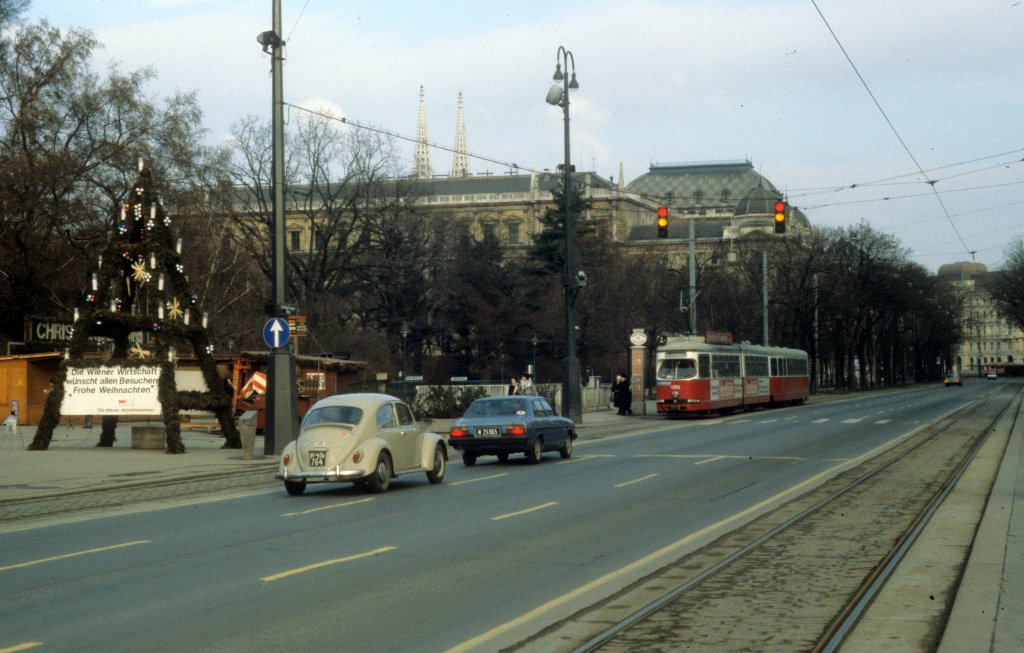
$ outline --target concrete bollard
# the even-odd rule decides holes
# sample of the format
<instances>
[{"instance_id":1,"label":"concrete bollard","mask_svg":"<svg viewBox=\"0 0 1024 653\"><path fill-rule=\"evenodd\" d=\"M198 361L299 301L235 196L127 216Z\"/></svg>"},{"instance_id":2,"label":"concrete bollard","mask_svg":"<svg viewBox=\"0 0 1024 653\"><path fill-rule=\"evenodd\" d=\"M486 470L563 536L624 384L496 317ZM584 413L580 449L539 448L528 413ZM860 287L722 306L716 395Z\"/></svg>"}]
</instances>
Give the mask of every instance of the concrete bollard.
<instances>
[{"instance_id":1,"label":"concrete bollard","mask_svg":"<svg viewBox=\"0 0 1024 653\"><path fill-rule=\"evenodd\" d=\"M245 411L238 419L238 424L239 432L243 453L243 459L251 460L254 456L256 431L257 427L257 415L256 411Z\"/></svg>"},{"instance_id":2,"label":"concrete bollard","mask_svg":"<svg viewBox=\"0 0 1024 653\"><path fill-rule=\"evenodd\" d=\"M163 424L155 425L132 426L132 449L164 449L166 440L165 427Z\"/></svg>"}]
</instances>

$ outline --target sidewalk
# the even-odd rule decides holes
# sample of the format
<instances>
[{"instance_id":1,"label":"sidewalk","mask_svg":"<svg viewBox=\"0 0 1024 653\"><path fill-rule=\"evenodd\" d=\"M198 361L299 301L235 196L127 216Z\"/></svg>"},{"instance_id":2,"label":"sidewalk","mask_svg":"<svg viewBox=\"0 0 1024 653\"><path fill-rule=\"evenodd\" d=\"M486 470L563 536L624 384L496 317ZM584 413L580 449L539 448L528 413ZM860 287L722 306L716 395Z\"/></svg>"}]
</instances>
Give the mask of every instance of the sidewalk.
<instances>
[{"instance_id":1,"label":"sidewalk","mask_svg":"<svg viewBox=\"0 0 1024 653\"><path fill-rule=\"evenodd\" d=\"M949 619L937 653L959 653L964 651L998 653L1024 650L1024 563L1024 421L1018 419L1010 435L970 551ZM1015 510L1018 498L1022 501L1022 510Z\"/></svg>"}]
</instances>

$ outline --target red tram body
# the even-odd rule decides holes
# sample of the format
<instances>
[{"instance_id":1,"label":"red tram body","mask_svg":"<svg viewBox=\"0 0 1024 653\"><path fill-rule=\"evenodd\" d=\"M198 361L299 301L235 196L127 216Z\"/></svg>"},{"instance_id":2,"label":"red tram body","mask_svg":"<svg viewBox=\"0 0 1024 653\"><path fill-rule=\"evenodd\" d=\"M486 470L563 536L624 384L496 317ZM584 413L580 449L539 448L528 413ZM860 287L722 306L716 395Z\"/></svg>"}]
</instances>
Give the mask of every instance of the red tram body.
<instances>
[{"instance_id":1,"label":"red tram body","mask_svg":"<svg viewBox=\"0 0 1024 653\"><path fill-rule=\"evenodd\" d=\"M710 344L701 339L672 337L657 349L656 359L657 413L696 413L805 402L809 395L808 354L801 350L779 347L765 347L747 344Z\"/></svg>"}]
</instances>

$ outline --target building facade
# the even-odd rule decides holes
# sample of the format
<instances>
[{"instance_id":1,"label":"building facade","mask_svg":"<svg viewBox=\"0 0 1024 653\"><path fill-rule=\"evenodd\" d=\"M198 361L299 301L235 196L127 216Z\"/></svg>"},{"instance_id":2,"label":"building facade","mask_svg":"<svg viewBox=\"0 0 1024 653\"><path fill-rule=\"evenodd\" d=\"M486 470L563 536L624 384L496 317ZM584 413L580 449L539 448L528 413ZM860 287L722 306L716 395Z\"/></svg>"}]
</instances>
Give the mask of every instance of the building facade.
<instances>
[{"instance_id":1,"label":"building facade","mask_svg":"<svg viewBox=\"0 0 1024 653\"><path fill-rule=\"evenodd\" d=\"M958 373L980 375L991 363L1018 363L1024 360L1024 333L999 314L990 294L984 289L984 278L990 274L983 263L959 262L940 266L937 276L948 280L959 291L961 302L961 321L963 337L955 354L954 358Z\"/></svg>"}]
</instances>

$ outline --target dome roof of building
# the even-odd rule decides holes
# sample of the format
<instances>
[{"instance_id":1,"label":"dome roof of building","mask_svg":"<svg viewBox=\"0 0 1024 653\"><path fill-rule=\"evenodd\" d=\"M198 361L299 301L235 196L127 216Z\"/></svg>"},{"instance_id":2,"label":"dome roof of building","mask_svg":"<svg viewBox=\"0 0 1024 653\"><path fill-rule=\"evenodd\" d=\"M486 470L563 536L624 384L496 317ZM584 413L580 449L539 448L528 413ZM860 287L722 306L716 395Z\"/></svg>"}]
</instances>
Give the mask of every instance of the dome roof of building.
<instances>
[{"instance_id":1,"label":"dome roof of building","mask_svg":"<svg viewBox=\"0 0 1024 653\"><path fill-rule=\"evenodd\" d=\"M939 277L949 278L956 280L968 279L972 276L987 273L987 268L983 263L971 262L955 262L957 263L944 264L940 266L937 273Z\"/></svg>"},{"instance_id":2,"label":"dome roof of building","mask_svg":"<svg viewBox=\"0 0 1024 653\"><path fill-rule=\"evenodd\" d=\"M652 164L649 171L628 184L628 190L647 196L653 201L664 202L669 206L708 209L731 214L736 218L750 218L774 215L774 203L785 196L770 181L758 173L750 161L727 161L684 164ZM807 228L811 225L805 214L797 208L790 206L788 213L789 223Z\"/></svg>"},{"instance_id":3,"label":"dome roof of building","mask_svg":"<svg viewBox=\"0 0 1024 653\"><path fill-rule=\"evenodd\" d=\"M702 203L710 205L727 204L731 205L751 188L762 184L772 191L776 190L772 184L755 171L751 161L728 161L679 164L652 164L648 172L630 182L627 186L628 190L655 198L674 199L685 204Z\"/></svg>"},{"instance_id":4,"label":"dome roof of building","mask_svg":"<svg viewBox=\"0 0 1024 653\"><path fill-rule=\"evenodd\" d=\"M759 184L749 189L739 200L734 211L734 215L738 217L749 215L765 215L774 213L774 206L776 202L784 199L782 193L774 189L770 190L766 188L763 184Z\"/></svg>"}]
</instances>

